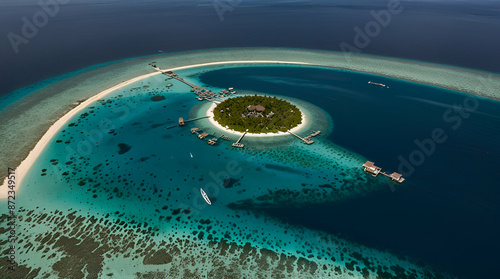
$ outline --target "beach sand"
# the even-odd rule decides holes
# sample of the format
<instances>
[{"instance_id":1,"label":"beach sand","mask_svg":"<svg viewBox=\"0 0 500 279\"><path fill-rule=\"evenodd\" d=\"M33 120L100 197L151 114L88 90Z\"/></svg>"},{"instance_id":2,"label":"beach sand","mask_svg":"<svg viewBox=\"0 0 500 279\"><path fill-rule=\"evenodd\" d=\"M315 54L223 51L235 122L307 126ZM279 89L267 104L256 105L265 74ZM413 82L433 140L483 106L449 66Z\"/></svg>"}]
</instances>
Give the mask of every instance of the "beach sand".
<instances>
[{"instance_id":1,"label":"beach sand","mask_svg":"<svg viewBox=\"0 0 500 279\"><path fill-rule=\"evenodd\" d=\"M500 83L498 75L466 69L455 68L447 66L414 61L407 61L398 59L357 55L350 55L347 60L345 54L320 51L289 49L237 49L220 52L215 50L165 56L168 64L177 66L167 69L172 71L207 66L230 64L262 64L307 65L349 70L359 72L369 73L441 87L493 99L499 99L498 90ZM95 101L122 87L160 73L160 71L142 75L123 82L99 93L87 99L76 107L65 114L53 124L49 128L37 142L34 147L16 169L16 187L20 187L26 173L52 138L64 125L70 118ZM0 187L0 199L7 199L7 178ZM207 61L208 59L213 60L223 59L227 61L199 63L187 65L181 65L193 61ZM307 62L303 62L280 60L270 60L275 58L287 59L293 57ZM297 126L294 131L300 130L302 126ZM236 59L243 56L249 60ZM9 123L23 122L17 118L17 122L11 121ZM262 60L264 56L272 59ZM44 102L36 102L41 106ZM161 56L156 59L161 61Z\"/></svg>"},{"instance_id":2,"label":"beach sand","mask_svg":"<svg viewBox=\"0 0 500 279\"><path fill-rule=\"evenodd\" d=\"M71 118L90 105L94 102L119 89L130 84L140 81L152 76L160 74L163 71L173 71L206 66L243 63L260 64L264 63L269 64L285 64L308 65L310 63L296 62L259 60L247 61L237 60L239 61L229 61L213 62L189 65L164 70L159 69L155 72L139 76L121 83L103 91L84 101L60 118L53 124L50 127L36 144L34 148L30 151L28 155L15 170L15 183L16 191L18 191L26 174L45 148L56 134L58 133ZM5 178L2 185L0 188L0 199L7 199L9 190L8 185L8 178ZM292 131L296 131L304 125L300 125ZM303 114L303 123L305 123L305 119ZM218 125L212 118L211 120L217 125ZM221 129L225 129L223 127L219 125ZM271 136L265 134L262 136Z\"/></svg>"}]
</instances>

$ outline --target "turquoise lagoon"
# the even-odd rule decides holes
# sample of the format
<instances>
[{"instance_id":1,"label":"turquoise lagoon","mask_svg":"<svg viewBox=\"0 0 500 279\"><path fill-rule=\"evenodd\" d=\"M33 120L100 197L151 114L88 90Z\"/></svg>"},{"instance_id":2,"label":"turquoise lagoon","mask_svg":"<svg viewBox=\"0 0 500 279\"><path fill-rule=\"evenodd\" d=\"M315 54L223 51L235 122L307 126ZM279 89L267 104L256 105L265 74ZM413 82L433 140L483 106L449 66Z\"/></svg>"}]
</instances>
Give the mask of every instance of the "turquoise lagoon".
<instances>
[{"instance_id":1,"label":"turquoise lagoon","mask_svg":"<svg viewBox=\"0 0 500 279\"><path fill-rule=\"evenodd\" d=\"M310 212L311 206L350 202L385 193L385 199L413 187L449 198L465 198L470 191L463 182L459 192L443 183L436 182L427 174L450 153L469 146L462 137L481 122L486 128L498 122L498 102L478 97L480 108L468 125L465 120L459 136L451 137L455 131L447 130L451 144L436 152L436 160L423 165L400 186L380 177L374 178L362 172L360 165L368 159L379 162L384 169L398 171L398 155L411 153L414 138L421 138L434 128L446 125L441 116L445 109L468 96L456 92L368 74L306 66L262 65L235 64L180 70L175 72L191 82L216 90L234 86L241 95L254 93L292 97L311 115L312 124L299 133L306 135L318 129L324 131L312 146L306 146L293 137L244 138L245 149L237 150L230 147L235 137L211 147L188 131L193 127L199 127L210 134L221 132L202 119L182 127L168 128L177 122L178 117L191 118L203 115L207 105L195 99L188 86L163 75L157 75L120 89L93 104L77 115L56 135L30 170L19 190L19 263L21 272L39 276L77 278L85 276L107 278L141 278L149 276L176 278L212 278L216 277L265 278L276 276L299 278L441 278L453 278L441 262L432 267L405 256L376 243L366 246L354 233L339 229L338 234L324 222L336 222L327 215L352 214L323 211L310 216L319 222L305 225L276 210L289 210L298 214L303 207ZM485 161L493 160L500 153L482 134L476 134L491 154ZM206 205L199 194L200 186L205 189L213 201L213 206ZM482 169L465 179L477 179L476 175L486 175L490 182L498 177ZM368 79L389 84L390 89L367 85ZM498 135L498 130L487 128L474 132ZM482 199L480 205L490 207L496 205ZM153 101L152 96L164 96L165 100ZM444 172L455 173L451 167ZM376 230L376 225L364 230ZM422 260L421 254L412 255Z\"/></svg>"}]
</instances>

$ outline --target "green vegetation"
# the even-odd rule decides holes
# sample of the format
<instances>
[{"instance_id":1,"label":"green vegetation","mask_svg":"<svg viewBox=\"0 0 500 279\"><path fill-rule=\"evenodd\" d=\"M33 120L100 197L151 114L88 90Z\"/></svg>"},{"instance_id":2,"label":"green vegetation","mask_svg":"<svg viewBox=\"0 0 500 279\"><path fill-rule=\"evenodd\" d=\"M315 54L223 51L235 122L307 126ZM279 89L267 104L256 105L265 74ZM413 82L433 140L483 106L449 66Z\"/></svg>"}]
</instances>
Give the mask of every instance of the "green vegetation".
<instances>
[{"instance_id":1,"label":"green vegetation","mask_svg":"<svg viewBox=\"0 0 500 279\"><path fill-rule=\"evenodd\" d=\"M285 132L301 123L302 121L300 110L294 105L284 100L274 97L253 95L255 96L246 96L230 98L217 105L214 111L214 119L220 124L236 131L243 132L247 129L249 133L275 133L279 131Z\"/></svg>"}]
</instances>

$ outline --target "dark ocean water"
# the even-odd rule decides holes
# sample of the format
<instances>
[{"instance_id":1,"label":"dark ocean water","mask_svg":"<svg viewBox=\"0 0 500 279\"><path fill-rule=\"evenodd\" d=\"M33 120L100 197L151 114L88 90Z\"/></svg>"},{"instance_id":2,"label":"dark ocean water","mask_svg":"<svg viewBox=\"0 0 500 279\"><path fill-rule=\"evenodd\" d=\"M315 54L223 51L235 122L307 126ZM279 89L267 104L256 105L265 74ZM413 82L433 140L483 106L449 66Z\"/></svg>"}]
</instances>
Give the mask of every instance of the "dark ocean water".
<instances>
[{"instance_id":1,"label":"dark ocean water","mask_svg":"<svg viewBox=\"0 0 500 279\"><path fill-rule=\"evenodd\" d=\"M45 79L93 65L125 58L155 54L160 50L167 52L226 47L289 47L318 49L339 51L342 41L354 46L355 26L364 29L367 23L374 20L371 11L377 12L387 9L388 0L329 1L313 0L286 1L282 0L272 1L250 0L242 2L222 14L222 22L211 0L192 1L132 0L73 0L59 6L53 17L49 16L46 24L41 26L27 42L19 44L17 55L8 37L11 32L22 37L23 17L33 24L33 16L43 10L36 0L5 0L0 2L0 95ZM401 1L402 13L391 16L390 23L359 50L363 53L427 61L491 71L500 72L499 59L500 40L497 33L500 28L500 3L496 1L442 1Z\"/></svg>"},{"instance_id":2,"label":"dark ocean water","mask_svg":"<svg viewBox=\"0 0 500 279\"><path fill-rule=\"evenodd\" d=\"M414 140L425 141L429 154L421 164L417 160L412 173L403 168L402 172L407 179L401 186L389 183L387 189L361 198L333 204L320 204L298 209L288 208L265 210L269 214L292 223L337 234L366 245L391 250L443 268L465 278L492 278L498 269L496 265L500 231L500 198L498 160L500 156L500 102L477 98L443 89L364 74L322 69L265 67L261 68L244 68L213 71L205 74L200 78L204 83L222 87L229 79L235 88L253 90L303 99L322 108L332 116L335 128L329 140L363 156L389 171L397 171L401 162L400 155L410 161L409 154L419 149ZM434 144L433 152L429 140L433 129L442 129L446 141ZM464 104L475 105L475 110L461 111L467 118L461 116L460 112L446 113L453 106ZM386 84L391 88L383 88L366 83L370 80Z\"/></svg>"}]
</instances>

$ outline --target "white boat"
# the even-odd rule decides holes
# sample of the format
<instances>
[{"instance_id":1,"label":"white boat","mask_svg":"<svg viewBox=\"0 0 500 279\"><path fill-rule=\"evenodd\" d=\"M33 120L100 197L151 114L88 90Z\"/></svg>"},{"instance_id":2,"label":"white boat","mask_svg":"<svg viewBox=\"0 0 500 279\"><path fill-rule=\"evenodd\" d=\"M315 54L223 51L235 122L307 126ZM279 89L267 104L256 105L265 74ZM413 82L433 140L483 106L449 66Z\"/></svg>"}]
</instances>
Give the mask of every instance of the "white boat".
<instances>
[{"instance_id":1,"label":"white boat","mask_svg":"<svg viewBox=\"0 0 500 279\"><path fill-rule=\"evenodd\" d=\"M192 159L193 157L192 153L191 152L190 155Z\"/></svg>"},{"instance_id":2,"label":"white boat","mask_svg":"<svg viewBox=\"0 0 500 279\"><path fill-rule=\"evenodd\" d=\"M387 86L384 84L374 82L370 81L369 80L368 84L376 85L379 86L389 88L389 86Z\"/></svg>"},{"instance_id":3,"label":"white boat","mask_svg":"<svg viewBox=\"0 0 500 279\"><path fill-rule=\"evenodd\" d=\"M204 191L202 188L200 188L201 194L205 201L210 205L211 205L211 202L208 196Z\"/></svg>"}]
</instances>

